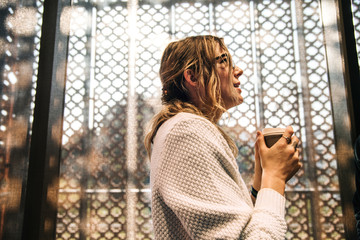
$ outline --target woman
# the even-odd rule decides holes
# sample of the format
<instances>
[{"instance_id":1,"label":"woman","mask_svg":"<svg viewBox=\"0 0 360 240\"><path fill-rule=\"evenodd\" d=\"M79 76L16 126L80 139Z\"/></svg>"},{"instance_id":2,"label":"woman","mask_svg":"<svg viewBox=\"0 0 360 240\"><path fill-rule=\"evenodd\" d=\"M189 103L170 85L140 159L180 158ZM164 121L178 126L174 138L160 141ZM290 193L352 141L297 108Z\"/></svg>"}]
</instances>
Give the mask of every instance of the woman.
<instances>
[{"instance_id":1,"label":"woman","mask_svg":"<svg viewBox=\"0 0 360 240\"><path fill-rule=\"evenodd\" d=\"M298 140L291 127L287 127L283 137L271 148L266 147L262 133L258 131L255 147L255 174L251 195L240 175L236 161L237 147L227 134L222 131L216 124L226 110L243 102L239 78L243 72L240 68L232 65L232 58L222 40L214 36L197 36L170 43L165 50L161 59L160 76L163 87L163 109L154 117L151 130L144 140L151 162L152 214L156 239L284 239L286 228L284 217L285 207L284 191L286 182L296 173L301 166L297 148Z\"/></svg>"}]
</instances>

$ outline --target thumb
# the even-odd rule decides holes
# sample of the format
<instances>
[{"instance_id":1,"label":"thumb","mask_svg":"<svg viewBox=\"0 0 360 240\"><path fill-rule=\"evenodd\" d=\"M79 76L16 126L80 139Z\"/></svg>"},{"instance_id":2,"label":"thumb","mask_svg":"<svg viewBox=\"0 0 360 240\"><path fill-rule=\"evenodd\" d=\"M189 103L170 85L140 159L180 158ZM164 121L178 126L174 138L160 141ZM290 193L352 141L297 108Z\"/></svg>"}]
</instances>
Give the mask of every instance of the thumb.
<instances>
[{"instance_id":1,"label":"thumb","mask_svg":"<svg viewBox=\"0 0 360 240\"><path fill-rule=\"evenodd\" d=\"M259 148L258 137L260 133L258 132L260 131L257 131L257 135L255 136L257 136L255 144L255 160L256 162L260 162Z\"/></svg>"},{"instance_id":2,"label":"thumb","mask_svg":"<svg viewBox=\"0 0 360 240\"><path fill-rule=\"evenodd\" d=\"M266 147L265 142L264 136L261 131L257 131L257 139L256 143L259 150L264 147Z\"/></svg>"}]
</instances>

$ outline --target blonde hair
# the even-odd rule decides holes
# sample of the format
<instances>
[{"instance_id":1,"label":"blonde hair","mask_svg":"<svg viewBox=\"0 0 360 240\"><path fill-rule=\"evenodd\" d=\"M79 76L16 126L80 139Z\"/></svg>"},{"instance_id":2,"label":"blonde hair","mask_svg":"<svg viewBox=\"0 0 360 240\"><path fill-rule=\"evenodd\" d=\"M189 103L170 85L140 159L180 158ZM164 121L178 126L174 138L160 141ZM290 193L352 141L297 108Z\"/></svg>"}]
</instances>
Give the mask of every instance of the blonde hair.
<instances>
[{"instance_id":1,"label":"blonde hair","mask_svg":"<svg viewBox=\"0 0 360 240\"><path fill-rule=\"evenodd\" d=\"M165 50L162 57L159 73L163 88L162 100L163 108L152 120L150 131L145 137L145 147L150 157L151 154L151 144L160 126L166 121L180 112L186 112L196 114L204 117L211 121L219 130L227 142L235 157L239 151L233 141L216 123L226 110L221 97L221 82L215 67L216 62L215 60L216 50L220 45L220 48L228 53L228 51L222 39L214 36L206 35L208 36L199 36L189 37L169 44ZM201 89L205 89L205 94L196 93L202 106L198 107L191 103L188 90L185 85L184 70L191 69L194 73L196 79ZM232 74L232 60L230 54L228 54L229 79Z\"/></svg>"}]
</instances>

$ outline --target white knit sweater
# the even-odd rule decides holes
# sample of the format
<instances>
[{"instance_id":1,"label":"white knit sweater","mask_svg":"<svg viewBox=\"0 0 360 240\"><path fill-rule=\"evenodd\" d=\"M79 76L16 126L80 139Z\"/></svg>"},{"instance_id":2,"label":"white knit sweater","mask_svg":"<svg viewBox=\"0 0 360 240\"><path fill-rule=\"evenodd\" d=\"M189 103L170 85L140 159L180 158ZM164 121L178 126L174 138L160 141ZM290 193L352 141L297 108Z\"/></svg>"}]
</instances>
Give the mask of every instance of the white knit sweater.
<instances>
[{"instance_id":1,"label":"white knit sweater","mask_svg":"<svg viewBox=\"0 0 360 240\"><path fill-rule=\"evenodd\" d=\"M190 113L180 113L166 121L159 129L154 140L151 162L152 214L156 239L250 239L284 239L287 226L284 219L285 199L282 195L271 189L263 189L259 191L255 206L253 206L248 189L241 177L234 157L226 141L216 127L206 119Z\"/></svg>"}]
</instances>

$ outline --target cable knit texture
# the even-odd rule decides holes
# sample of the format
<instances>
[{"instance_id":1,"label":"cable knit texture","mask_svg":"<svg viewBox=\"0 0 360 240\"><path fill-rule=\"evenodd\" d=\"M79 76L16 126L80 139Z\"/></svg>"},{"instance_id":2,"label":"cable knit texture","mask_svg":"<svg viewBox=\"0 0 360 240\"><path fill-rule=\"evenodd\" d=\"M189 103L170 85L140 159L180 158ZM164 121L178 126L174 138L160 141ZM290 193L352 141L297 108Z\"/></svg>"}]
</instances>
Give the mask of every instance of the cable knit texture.
<instances>
[{"instance_id":1,"label":"cable knit texture","mask_svg":"<svg viewBox=\"0 0 360 240\"><path fill-rule=\"evenodd\" d=\"M159 129L154 140L151 162L152 214L156 239L255 239L285 239L286 225L284 218L285 198L272 189L263 189L259 191L257 201L253 207L249 192L239 173L236 161L226 141L216 127L206 119L190 113L180 113L166 121Z\"/></svg>"}]
</instances>

